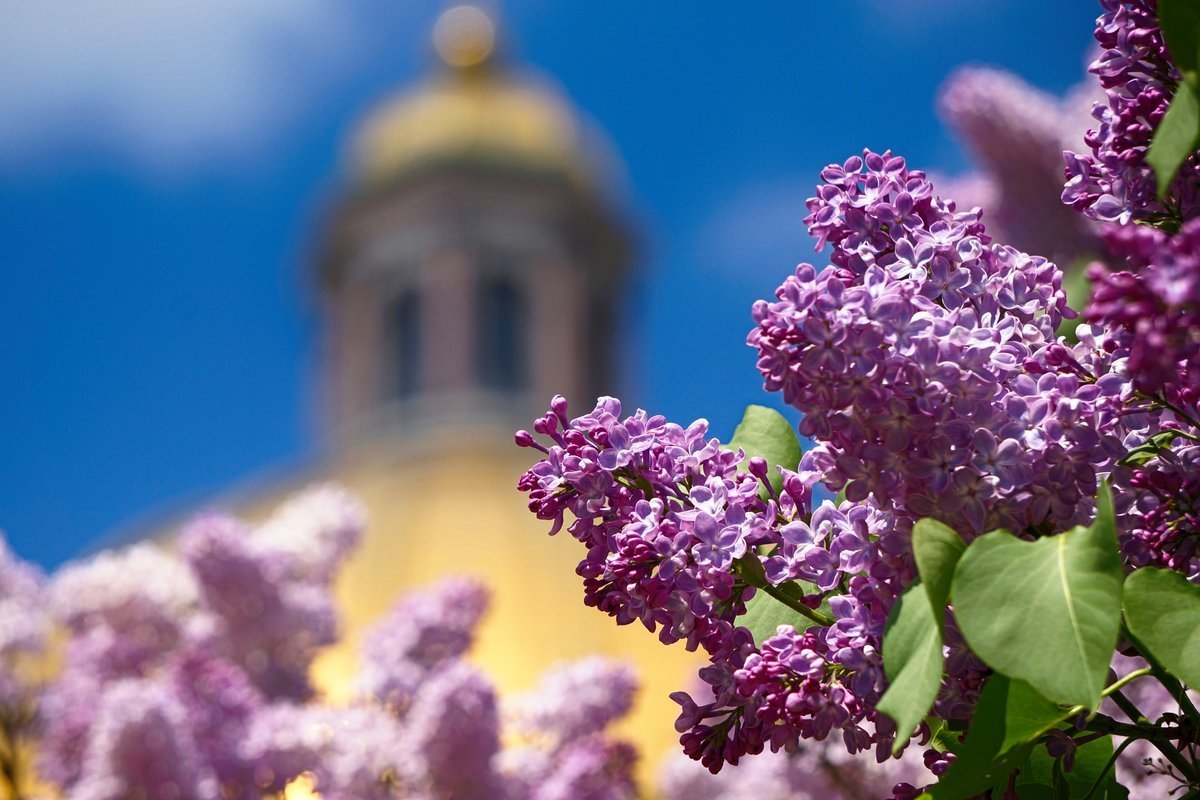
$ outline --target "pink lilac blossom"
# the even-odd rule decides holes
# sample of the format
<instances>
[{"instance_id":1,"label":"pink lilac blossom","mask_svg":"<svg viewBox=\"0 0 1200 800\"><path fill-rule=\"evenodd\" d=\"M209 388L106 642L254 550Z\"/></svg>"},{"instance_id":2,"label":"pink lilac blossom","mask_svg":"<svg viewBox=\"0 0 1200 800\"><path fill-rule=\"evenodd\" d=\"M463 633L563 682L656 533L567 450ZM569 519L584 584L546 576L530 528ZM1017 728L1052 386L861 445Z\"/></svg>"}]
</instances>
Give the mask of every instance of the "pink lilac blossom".
<instances>
[{"instance_id":1,"label":"pink lilac blossom","mask_svg":"<svg viewBox=\"0 0 1200 800\"><path fill-rule=\"evenodd\" d=\"M423 592L406 595L387 614L364 633L361 648L361 666L358 681L360 691L393 709L395 713L402 715L407 711L417 690L431 673L457 659L469 650L474 640L475 630L488 607L488 592L480 582L466 578L447 578Z\"/></svg>"},{"instance_id":2,"label":"pink lilac blossom","mask_svg":"<svg viewBox=\"0 0 1200 800\"><path fill-rule=\"evenodd\" d=\"M44 653L50 632L49 619L45 611L43 595L45 578L36 567L17 558L0 533L0 716L15 722L28 716L27 709L32 703L33 684L26 676L31 666L28 662Z\"/></svg>"},{"instance_id":3,"label":"pink lilac blossom","mask_svg":"<svg viewBox=\"0 0 1200 800\"><path fill-rule=\"evenodd\" d=\"M1062 101L1034 87L1010 72L987 67L962 67L949 76L939 91L938 112L964 143L989 178L988 192L968 185L942 186L942 196L955 198L960 208L983 207L992 235L1022 250L1044 254L1066 266L1100 250L1096 224L1061 203L1063 149L1083 145L1082 128L1076 128L1076 108L1084 104L1090 109L1094 93L1089 86Z\"/></svg>"},{"instance_id":4,"label":"pink lilac blossom","mask_svg":"<svg viewBox=\"0 0 1200 800\"><path fill-rule=\"evenodd\" d=\"M268 520L256 528L251 541L255 549L265 554L275 554L286 559L290 578L329 584L351 551L357 547L367 523L366 510L359 501L339 486L332 484L313 486L287 499Z\"/></svg>"},{"instance_id":5,"label":"pink lilac blossom","mask_svg":"<svg viewBox=\"0 0 1200 800\"><path fill-rule=\"evenodd\" d=\"M1085 136L1091 154L1065 152L1067 181L1061 199L1093 220L1122 223L1142 221L1175 226L1200 212L1200 175L1195 154L1189 158L1170 186L1167 198L1161 203L1156 196L1156 179L1145 158L1155 130L1165 115L1181 76L1172 64L1156 19L1156 0L1100 0L1105 12L1098 18L1095 36L1104 51L1089 67L1107 94L1107 103L1097 103L1093 113L1098 125Z\"/></svg>"}]
</instances>

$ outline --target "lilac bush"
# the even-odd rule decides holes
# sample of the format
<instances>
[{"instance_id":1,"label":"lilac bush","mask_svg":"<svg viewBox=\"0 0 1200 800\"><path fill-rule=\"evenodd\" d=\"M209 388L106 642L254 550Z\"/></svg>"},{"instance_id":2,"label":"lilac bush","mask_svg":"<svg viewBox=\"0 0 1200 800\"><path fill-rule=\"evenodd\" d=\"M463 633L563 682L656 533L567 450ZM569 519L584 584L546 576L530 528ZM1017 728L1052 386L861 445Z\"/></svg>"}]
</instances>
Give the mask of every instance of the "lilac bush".
<instances>
[{"instance_id":1,"label":"lilac bush","mask_svg":"<svg viewBox=\"0 0 1200 800\"><path fill-rule=\"evenodd\" d=\"M1196 68L1200 16L1174 0L1163 0L1163 28L1153 2L1105 0L1096 35L1106 49L1092 67L1107 95L1086 138L1093 155L1066 154L1064 201L1091 220L1119 224L1102 231L1106 259L1088 271L1096 290L1070 340L1058 331L1079 313L1068 306L1058 265L991 238L981 208L961 208L900 156L869 151L824 169L805 222L828 265L801 264L770 299L754 303L749 337L765 387L801 414L797 430L814 443L801 457L794 431L779 415L754 406L728 444L710 436L704 419L684 426L602 397L588 414L571 418L564 397L515 442L542 455L518 481L532 512L580 542L584 603L708 655L700 693L677 692L682 751L715 773L761 751L828 753L811 743L837 738L848 757L870 750L880 762L919 747L927 773L912 781L895 765L893 796L1023 796L1027 790L1081 798L1117 790L1112 767L1130 784L1131 759L1151 746L1158 755L1132 769L1166 778L1169 787L1200 790L1200 715L1188 690L1200 684L1200 517L1195 469L1200 435L1200 326L1195 315L1200 229L1191 221L1200 166L1191 150L1200 139ZM1054 140L1051 121L1026 108L1022 118L996 118L1014 88L995 75L976 73L951 88L944 105L987 155L988 135ZM1172 710L1148 717L1133 696L1164 698ZM1145 656L1145 667L1113 673L1109 662ZM1181 41L1188 69L1176 68L1166 47ZM1081 219L1068 231L1093 230Z\"/></svg>"},{"instance_id":2,"label":"lilac bush","mask_svg":"<svg viewBox=\"0 0 1200 800\"><path fill-rule=\"evenodd\" d=\"M183 527L175 553L149 541L66 565L47 581L0 548L0 689L0 747L5 779L19 795L35 781L71 800L252 800L281 795L294 781L308 782L324 799L539 800L573 797L624 800L634 797L634 749L607 730L631 708L636 681L629 667L597 658L560 666L548 673L536 699L518 698L508 719L489 677L464 661L487 609L488 592L472 578L453 578L407 595L363 637L356 699L346 708L326 703L307 677L314 656L339 636L331 583L363 533L367 518L359 502L337 487L320 486L291 498L266 522L254 526L223 514L207 513ZM52 650L58 669L18 670L19 661L40 656ZM24 758L36 752L36 770Z\"/></svg>"}]
</instances>

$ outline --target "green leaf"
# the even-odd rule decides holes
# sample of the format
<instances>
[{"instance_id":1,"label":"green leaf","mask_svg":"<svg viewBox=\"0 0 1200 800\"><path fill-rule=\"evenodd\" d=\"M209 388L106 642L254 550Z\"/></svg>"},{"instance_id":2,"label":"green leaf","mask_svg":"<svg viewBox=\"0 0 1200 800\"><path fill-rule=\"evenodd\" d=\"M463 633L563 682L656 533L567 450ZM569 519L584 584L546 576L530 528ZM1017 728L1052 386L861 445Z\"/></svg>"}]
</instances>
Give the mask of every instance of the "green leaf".
<instances>
[{"instance_id":1,"label":"green leaf","mask_svg":"<svg viewBox=\"0 0 1200 800\"><path fill-rule=\"evenodd\" d=\"M996 671L1027 682L1051 701L1097 708L1120 627L1122 564L1117 545L1111 495L1105 485L1099 494L1097 519L1092 526L1032 541L1024 541L1000 530L973 541L957 565L953 588L956 620L971 650Z\"/></svg>"},{"instance_id":2,"label":"green leaf","mask_svg":"<svg viewBox=\"0 0 1200 800\"><path fill-rule=\"evenodd\" d=\"M1144 443L1133 449L1118 462L1123 466L1141 466L1169 449L1170 443L1180 436L1182 432L1175 430L1166 430L1152 436Z\"/></svg>"},{"instance_id":3,"label":"green leaf","mask_svg":"<svg viewBox=\"0 0 1200 800\"><path fill-rule=\"evenodd\" d=\"M1152 658L1190 687L1200 687L1200 587L1192 584L1180 573L1170 570L1146 567L1135 571L1126 579L1124 591L1124 608L1130 631L1149 652Z\"/></svg>"},{"instance_id":4,"label":"green leaf","mask_svg":"<svg viewBox=\"0 0 1200 800\"><path fill-rule=\"evenodd\" d=\"M1111 790L1115 788L1115 776L1107 769L1114 750L1112 737L1102 737L1077 747L1072 770L1068 772L1060 768L1063 793L1069 798L1083 798L1104 775L1105 781L1093 796L1093 800L1106 800ZM1042 789L1053 790L1055 783L1055 765L1058 760L1050 756L1045 747L1035 746L1026 761L1019 767L1020 773L1015 784L1020 800L1042 795Z\"/></svg>"},{"instance_id":5,"label":"green leaf","mask_svg":"<svg viewBox=\"0 0 1200 800\"><path fill-rule=\"evenodd\" d=\"M1181 84L1176 90L1174 97L1155 134L1146 155L1146 162L1152 166L1157 177L1158 196L1163 197L1179 168L1187 157L1195 151L1200 134L1200 105L1194 92L1187 84Z\"/></svg>"},{"instance_id":6,"label":"green leaf","mask_svg":"<svg viewBox=\"0 0 1200 800\"><path fill-rule=\"evenodd\" d=\"M1172 61L1182 74L1188 79L1193 80L1200 60L1200 5L1193 0L1158 0L1157 9L1158 21Z\"/></svg>"},{"instance_id":7,"label":"green leaf","mask_svg":"<svg viewBox=\"0 0 1200 800\"><path fill-rule=\"evenodd\" d=\"M949 599L955 568L967 547L959 534L944 524L932 519L922 519L915 524L912 535L912 545L919 574L933 607L944 607Z\"/></svg>"},{"instance_id":8,"label":"green leaf","mask_svg":"<svg viewBox=\"0 0 1200 800\"><path fill-rule=\"evenodd\" d=\"M736 619L736 625L748 628L753 636L756 645L760 645L767 639L776 635L777 629L780 625L789 625L798 631L804 631L815 623L760 590L746 603L746 611ZM827 609L823 606L819 611L827 614ZM803 595L802 591L797 590L798 594ZM783 589L786 584L778 588Z\"/></svg>"},{"instance_id":9,"label":"green leaf","mask_svg":"<svg viewBox=\"0 0 1200 800\"><path fill-rule=\"evenodd\" d=\"M944 776L925 794L935 800L961 800L978 794L1005 780L1010 772L1024 762L1037 739L1066 719L1068 712L1040 695L1026 683L995 674L986 683L977 706L966 741L956 752L956 759Z\"/></svg>"},{"instance_id":10,"label":"green leaf","mask_svg":"<svg viewBox=\"0 0 1200 800\"><path fill-rule=\"evenodd\" d=\"M926 717L937 695L943 671L942 628L955 565L966 547L959 535L939 521L924 519L915 524L912 539L914 552L921 579L908 587L892 607L883 639L883 662L889 685L876 707L894 720L900 733L892 750L897 753L908 741L907 735Z\"/></svg>"},{"instance_id":11,"label":"green leaf","mask_svg":"<svg viewBox=\"0 0 1200 800\"><path fill-rule=\"evenodd\" d=\"M798 465L803 452L792 425L775 410L760 405L749 405L727 446L732 449L742 448L748 456L761 456L769 464L768 479L777 493L782 487L782 477L775 468L781 466L793 471ZM747 464L743 461L742 471L747 470Z\"/></svg>"},{"instance_id":12,"label":"green leaf","mask_svg":"<svg viewBox=\"0 0 1200 800\"><path fill-rule=\"evenodd\" d=\"M935 613L923 584L919 581L910 585L896 600L889 615L882 648L885 673L889 682L888 688L877 704L877 708L895 721L898 733L893 749L894 754L908 744L909 735L928 713L937 695L943 671L942 639L941 630L944 605Z\"/></svg>"}]
</instances>

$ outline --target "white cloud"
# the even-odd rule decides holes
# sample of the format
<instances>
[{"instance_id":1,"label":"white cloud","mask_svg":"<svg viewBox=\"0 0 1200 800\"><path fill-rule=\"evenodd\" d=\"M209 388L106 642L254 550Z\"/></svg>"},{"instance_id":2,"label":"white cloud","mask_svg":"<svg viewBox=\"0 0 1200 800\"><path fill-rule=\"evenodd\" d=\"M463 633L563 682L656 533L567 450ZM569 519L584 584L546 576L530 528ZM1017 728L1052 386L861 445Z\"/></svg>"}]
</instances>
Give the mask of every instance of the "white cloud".
<instances>
[{"instance_id":1,"label":"white cloud","mask_svg":"<svg viewBox=\"0 0 1200 800\"><path fill-rule=\"evenodd\" d=\"M29 162L77 146L106 148L156 168L187 168L248 146L265 144L302 105L313 85L338 73L352 56L356 24L352 0L0 0L0 167Z\"/></svg>"}]
</instances>

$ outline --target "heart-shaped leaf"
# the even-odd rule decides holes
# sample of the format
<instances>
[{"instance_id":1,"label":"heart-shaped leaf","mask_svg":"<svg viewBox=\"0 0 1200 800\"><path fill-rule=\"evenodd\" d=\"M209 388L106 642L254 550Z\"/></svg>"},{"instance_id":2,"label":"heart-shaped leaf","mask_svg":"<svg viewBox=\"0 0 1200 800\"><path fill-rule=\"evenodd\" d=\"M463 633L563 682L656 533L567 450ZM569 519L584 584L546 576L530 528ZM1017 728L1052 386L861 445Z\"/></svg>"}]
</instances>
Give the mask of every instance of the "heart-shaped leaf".
<instances>
[{"instance_id":1,"label":"heart-shaped leaf","mask_svg":"<svg viewBox=\"0 0 1200 800\"><path fill-rule=\"evenodd\" d=\"M1149 652L1152 658L1184 682L1193 687L1200 687L1200 587L1191 583L1180 573L1167 569L1141 568L1127 577L1124 590L1124 608L1130 631Z\"/></svg>"},{"instance_id":2,"label":"heart-shaped leaf","mask_svg":"<svg viewBox=\"0 0 1200 800\"><path fill-rule=\"evenodd\" d=\"M986 534L971 544L958 564L953 585L955 617L971 650L996 671L1030 683L1035 689L1053 702L1097 708L1120 627L1122 567L1116 539L1111 496L1105 486L1099 495L1097 519L1092 526L1026 542L1002 531Z\"/></svg>"},{"instance_id":3,"label":"heart-shaped leaf","mask_svg":"<svg viewBox=\"0 0 1200 800\"><path fill-rule=\"evenodd\" d=\"M740 447L748 456L761 456L769 464L768 479L777 493L782 487L782 477L776 468L780 466L793 471L798 465L803 452L793 427L779 412L763 406L750 405L745 408L744 415L727 446L735 450ZM743 462L742 469L746 469L746 462Z\"/></svg>"},{"instance_id":4,"label":"heart-shaped leaf","mask_svg":"<svg viewBox=\"0 0 1200 800\"><path fill-rule=\"evenodd\" d=\"M907 588L891 608L883 642L884 669L889 682L888 688L876 707L895 721L899 734L892 749L896 753L908 743L908 736L925 717L936 698L943 672L942 627L955 566L965 547L961 537L950 528L934 520L926 519L917 522L913 529L912 544L921 579Z\"/></svg>"}]
</instances>

